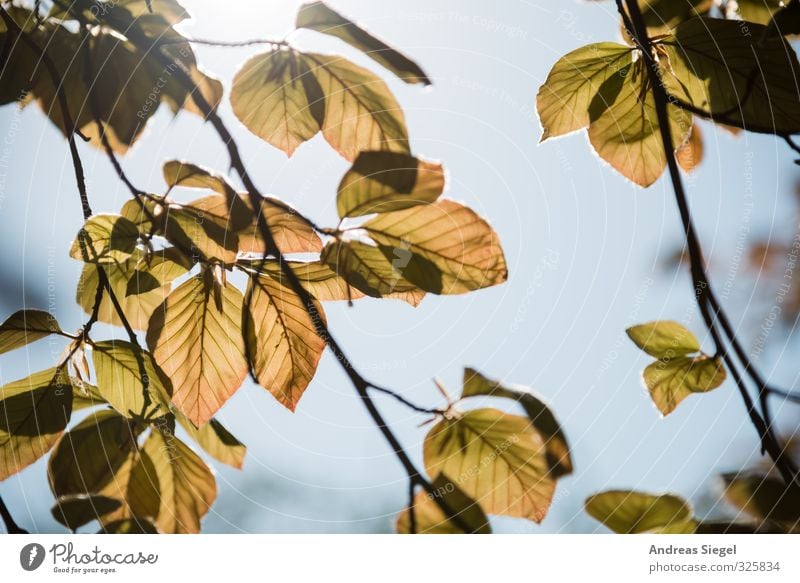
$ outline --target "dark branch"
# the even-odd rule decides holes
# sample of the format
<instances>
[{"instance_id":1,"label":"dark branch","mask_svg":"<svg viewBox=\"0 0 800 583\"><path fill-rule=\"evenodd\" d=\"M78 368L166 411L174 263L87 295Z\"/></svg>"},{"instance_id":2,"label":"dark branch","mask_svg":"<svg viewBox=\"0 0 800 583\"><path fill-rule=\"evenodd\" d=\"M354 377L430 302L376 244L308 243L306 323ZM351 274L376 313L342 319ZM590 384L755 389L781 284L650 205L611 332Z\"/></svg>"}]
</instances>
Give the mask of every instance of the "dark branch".
<instances>
[{"instance_id":1,"label":"dark branch","mask_svg":"<svg viewBox=\"0 0 800 583\"><path fill-rule=\"evenodd\" d=\"M19 527L14 520L1 496L0 497L0 514L7 530L8 534L27 534L29 532Z\"/></svg>"}]
</instances>

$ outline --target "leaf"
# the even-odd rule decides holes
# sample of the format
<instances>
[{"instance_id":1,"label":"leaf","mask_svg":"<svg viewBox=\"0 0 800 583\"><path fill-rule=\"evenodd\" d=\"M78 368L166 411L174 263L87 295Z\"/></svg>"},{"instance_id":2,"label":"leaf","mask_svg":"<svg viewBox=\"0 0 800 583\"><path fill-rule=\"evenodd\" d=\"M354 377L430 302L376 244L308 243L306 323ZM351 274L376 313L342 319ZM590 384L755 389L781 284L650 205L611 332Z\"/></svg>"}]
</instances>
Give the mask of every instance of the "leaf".
<instances>
[{"instance_id":1,"label":"leaf","mask_svg":"<svg viewBox=\"0 0 800 583\"><path fill-rule=\"evenodd\" d=\"M163 302L169 293L172 281L187 272L189 263L184 256L172 247L147 255L137 250L128 260L115 264L103 264L104 268L111 286L131 326L136 330L146 330L151 313ZM76 291L76 300L87 314L91 314L95 300L98 281L97 265L86 264L81 274ZM104 292L98 315L98 321L119 326L121 321L109 296ZM151 277L157 279L161 285L153 290ZM141 276L145 272L149 276Z\"/></svg>"},{"instance_id":2,"label":"leaf","mask_svg":"<svg viewBox=\"0 0 800 583\"><path fill-rule=\"evenodd\" d=\"M649 186L659 178L667 165L653 95L646 85L647 73L643 59L639 59L636 63L619 73L619 77L609 80L606 84L615 90L602 91L590 109L591 122L588 131L589 140L597 153L616 170L633 182L643 187ZM673 142L677 150L689 138L693 118L688 113L669 103L667 110Z\"/></svg>"},{"instance_id":3,"label":"leaf","mask_svg":"<svg viewBox=\"0 0 800 583\"><path fill-rule=\"evenodd\" d=\"M430 85L431 81L419 66L403 54L387 45L370 34L360 26L340 15L322 2L310 2L301 6L298 13L296 23L296 28L304 28L337 37L365 54L392 72L408 84L420 83L424 85Z\"/></svg>"},{"instance_id":4,"label":"leaf","mask_svg":"<svg viewBox=\"0 0 800 583\"><path fill-rule=\"evenodd\" d=\"M320 259L357 292L372 297L401 297L413 305L417 305L425 293L416 285L405 279L401 270L401 266L407 266L410 260L410 253L397 253L394 259L389 259L390 255L377 246L354 239L343 241L332 241L324 247Z\"/></svg>"},{"instance_id":5,"label":"leaf","mask_svg":"<svg viewBox=\"0 0 800 583\"><path fill-rule=\"evenodd\" d=\"M659 358L672 358L678 356L684 356L699 352L701 348L697 339L693 334L678 322L670 321L655 321L628 328L626 331L631 340L641 349L652 356Z\"/></svg>"},{"instance_id":6,"label":"leaf","mask_svg":"<svg viewBox=\"0 0 800 583\"><path fill-rule=\"evenodd\" d=\"M53 446L61 435L70 419L72 408L72 387L66 374L54 368L39 372L0 387L0 481L14 475L46 454Z\"/></svg>"},{"instance_id":7,"label":"leaf","mask_svg":"<svg viewBox=\"0 0 800 583\"><path fill-rule=\"evenodd\" d=\"M102 489L114 481L117 473L135 451L134 444L136 437L134 430L123 417L110 409L91 413L80 423L64 435L59 441L50 457L48 465L48 478L52 492L57 497L73 494L105 494Z\"/></svg>"},{"instance_id":8,"label":"leaf","mask_svg":"<svg viewBox=\"0 0 800 583\"><path fill-rule=\"evenodd\" d=\"M61 329L54 316L45 311L28 309L15 312L0 325L0 354L19 348L55 333L61 333Z\"/></svg>"},{"instance_id":9,"label":"leaf","mask_svg":"<svg viewBox=\"0 0 800 583\"><path fill-rule=\"evenodd\" d=\"M208 467L187 445L172 435L166 436L154 430L144 444L143 450L152 460L160 491L160 504L155 522L159 531L170 533L196 533L200 531L200 520L208 512L216 497L216 483L213 475Z\"/></svg>"},{"instance_id":10,"label":"leaf","mask_svg":"<svg viewBox=\"0 0 800 583\"><path fill-rule=\"evenodd\" d=\"M466 367L464 371L462 398L477 396L488 396L506 398L517 401L523 408L535 430L539 433L545 445L547 460L551 477L555 479L572 473L573 467L568 443L565 435L555 416L548 406L538 398L526 387L508 387L487 378L477 371Z\"/></svg>"},{"instance_id":11,"label":"leaf","mask_svg":"<svg viewBox=\"0 0 800 583\"><path fill-rule=\"evenodd\" d=\"M756 23L766 25L772 20L774 14L780 10L782 6L786 4L786 0L738 0L734 5L726 7L728 11L732 13L734 7L742 19L752 23ZM729 14L728 19L736 15Z\"/></svg>"},{"instance_id":12,"label":"leaf","mask_svg":"<svg viewBox=\"0 0 800 583\"><path fill-rule=\"evenodd\" d=\"M172 388L169 382L157 368L149 352L142 350L141 354L145 367L148 383L147 393L149 404L145 409L145 396L140 368L136 353L137 349L129 342L112 340L97 342L92 347L93 361L96 373L98 389L103 398L123 416L156 418L169 412Z\"/></svg>"},{"instance_id":13,"label":"leaf","mask_svg":"<svg viewBox=\"0 0 800 583\"><path fill-rule=\"evenodd\" d=\"M70 378L73 388L72 412L100 405L107 403L100 393L97 387L79 379L72 377Z\"/></svg>"},{"instance_id":14,"label":"leaf","mask_svg":"<svg viewBox=\"0 0 800 583\"><path fill-rule=\"evenodd\" d=\"M346 280L327 265L319 261L287 261L289 265L304 287L312 296L321 301L354 300L364 297L364 293L348 284ZM257 260L244 263L247 267L258 270L262 273L285 284L282 271L276 259L263 262Z\"/></svg>"},{"instance_id":15,"label":"leaf","mask_svg":"<svg viewBox=\"0 0 800 583\"><path fill-rule=\"evenodd\" d=\"M633 49L629 46L607 42L588 45L575 50L562 57L550 71L544 84L540 87L537 97L537 109L543 128L542 141L587 127L591 121L590 108L595 100L602 99L602 89L618 85L617 78L624 74L632 64Z\"/></svg>"},{"instance_id":16,"label":"leaf","mask_svg":"<svg viewBox=\"0 0 800 583\"><path fill-rule=\"evenodd\" d=\"M177 186L209 189L225 197L234 205L237 193L226 177L211 170L195 164L179 160L171 160L165 162L162 169L165 181L170 188ZM243 223L240 228L249 223L250 216L245 216ZM246 214L250 210L245 207L243 210Z\"/></svg>"},{"instance_id":17,"label":"leaf","mask_svg":"<svg viewBox=\"0 0 800 583\"><path fill-rule=\"evenodd\" d=\"M654 495L632 491L608 491L588 497L585 503L587 513L613 531L620 534L657 533L694 533L695 525L690 505L679 497L671 495Z\"/></svg>"},{"instance_id":18,"label":"leaf","mask_svg":"<svg viewBox=\"0 0 800 583\"><path fill-rule=\"evenodd\" d=\"M211 271L191 278L172 291L163 304L153 313L147 333L147 343L156 362L171 380L174 389L172 401L197 427L205 424L239 387L248 373L241 328L243 296L231 283L223 286L220 293L220 310L215 303Z\"/></svg>"},{"instance_id":19,"label":"leaf","mask_svg":"<svg viewBox=\"0 0 800 583\"><path fill-rule=\"evenodd\" d=\"M133 518L118 520L102 526L101 530L96 534L158 534L156 527L148 520L140 518Z\"/></svg>"},{"instance_id":20,"label":"leaf","mask_svg":"<svg viewBox=\"0 0 800 583\"><path fill-rule=\"evenodd\" d=\"M466 495L476 500L487 513L526 518L539 523L546 515L554 492L555 482L550 478L542 440L526 418L506 414L494 409L487 408L468 411L453 418L444 419L432 428L425 439L423 448L425 468L433 479L443 473L451 478Z\"/></svg>"},{"instance_id":21,"label":"leaf","mask_svg":"<svg viewBox=\"0 0 800 583\"><path fill-rule=\"evenodd\" d=\"M432 485L435 492L435 496L423 491L418 492L414 497L415 534L491 534L491 529L486 516L479 504L470 498L448 478L442 473L433 480ZM407 507L399 514L396 524L396 531L400 534L412 534L410 511ZM453 520L453 515L448 516L437 503L437 498L444 502L465 528L459 527L457 522Z\"/></svg>"},{"instance_id":22,"label":"leaf","mask_svg":"<svg viewBox=\"0 0 800 583\"><path fill-rule=\"evenodd\" d=\"M443 199L437 202L390 213L382 213L361 226L378 245L382 253L390 260L394 271L401 273L402 277L425 291L440 294L458 294L496 285L505 281L508 275L506 262L497 235L490 225L471 209L454 201Z\"/></svg>"},{"instance_id":23,"label":"leaf","mask_svg":"<svg viewBox=\"0 0 800 583\"><path fill-rule=\"evenodd\" d=\"M706 14L714 4L713 0L639 0L639 4L643 18L651 37L668 32L678 24L693 17Z\"/></svg>"},{"instance_id":24,"label":"leaf","mask_svg":"<svg viewBox=\"0 0 800 583\"><path fill-rule=\"evenodd\" d=\"M781 524L785 529L790 531L800 529L800 496L795 489L788 488L779 478L754 474L727 474L722 476L725 486L724 497L727 502L761 522L771 522Z\"/></svg>"},{"instance_id":25,"label":"leaf","mask_svg":"<svg viewBox=\"0 0 800 583\"><path fill-rule=\"evenodd\" d=\"M237 213L233 210L230 202L223 196L213 194L192 201L186 204L170 203L165 211L163 231L163 236L186 254L190 254L194 260L198 256L209 261L217 260L227 264L235 262L239 245L238 228L245 228L238 223Z\"/></svg>"},{"instance_id":26,"label":"leaf","mask_svg":"<svg viewBox=\"0 0 800 583\"><path fill-rule=\"evenodd\" d=\"M353 161L361 151L374 150L386 150L404 153L410 152L404 114L400 106L384 81L371 72L340 57L313 53L304 53L303 57L323 92L325 109L322 130L324 137L335 150L348 160Z\"/></svg>"},{"instance_id":27,"label":"leaf","mask_svg":"<svg viewBox=\"0 0 800 583\"><path fill-rule=\"evenodd\" d=\"M73 531L90 522L99 519L105 515L116 510L121 506L121 502L115 499L100 495L69 495L59 498L51 509L51 513L56 521Z\"/></svg>"},{"instance_id":28,"label":"leaf","mask_svg":"<svg viewBox=\"0 0 800 583\"><path fill-rule=\"evenodd\" d=\"M676 157L679 164L684 171L689 173L695 170L698 165L702 162L704 150L702 135L699 127L694 123L689 138L676 152Z\"/></svg>"},{"instance_id":29,"label":"leaf","mask_svg":"<svg viewBox=\"0 0 800 583\"><path fill-rule=\"evenodd\" d=\"M271 393L279 402L293 412L315 373L326 342L319 336L301 298L279 280L258 276L250 278L247 293L251 299L249 316L246 323L246 330L248 341L248 357L259 383ZM325 322L324 312L320 304L315 303L318 315Z\"/></svg>"},{"instance_id":30,"label":"leaf","mask_svg":"<svg viewBox=\"0 0 800 583\"><path fill-rule=\"evenodd\" d=\"M112 263L124 261L134 253L139 235L136 225L123 216L110 214L100 214L89 218L70 247L70 256L81 261L96 263Z\"/></svg>"},{"instance_id":31,"label":"leaf","mask_svg":"<svg viewBox=\"0 0 800 583\"><path fill-rule=\"evenodd\" d=\"M208 454L215 459L238 469L242 468L247 448L219 422L213 417L209 422L198 429L193 426L182 414L178 413L175 417L184 429L198 444Z\"/></svg>"},{"instance_id":32,"label":"leaf","mask_svg":"<svg viewBox=\"0 0 800 583\"><path fill-rule=\"evenodd\" d=\"M286 203L274 197L264 197L261 204L261 212L268 225L275 242L282 253L318 253L322 248L322 242L309 222L292 207ZM252 223L239 233L239 251L264 255L265 245L258 224L259 217L254 213Z\"/></svg>"},{"instance_id":33,"label":"leaf","mask_svg":"<svg viewBox=\"0 0 800 583\"><path fill-rule=\"evenodd\" d=\"M716 116L723 118L724 123L755 132L789 134L800 132L800 111L797 107L798 95L796 80L800 74L800 64L791 46L781 36L765 36L766 27L756 24L748 24L748 34L743 34L739 22L719 19L695 18L680 24L671 36L665 38L657 45L666 58L661 59L664 82L672 95ZM720 69L719 62L725 63L725 67Z\"/></svg>"},{"instance_id":34,"label":"leaf","mask_svg":"<svg viewBox=\"0 0 800 583\"><path fill-rule=\"evenodd\" d=\"M646 385L654 402L663 415L667 415L672 412L683 399L694 393L708 392L720 386L726 378L726 372L722 361L718 358L713 358L702 355L697 357L682 356L666 360L658 360L645 368L643 376Z\"/></svg>"},{"instance_id":35,"label":"leaf","mask_svg":"<svg viewBox=\"0 0 800 583\"><path fill-rule=\"evenodd\" d=\"M441 164L426 161L406 154L386 151L373 151L360 153L340 183L338 191L337 206L340 218L361 216L373 213L400 210L435 201L443 191L445 182L444 173Z\"/></svg>"},{"instance_id":36,"label":"leaf","mask_svg":"<svg viewBox=\"0 0 800 583\"><path fill-rule=\"evenodd\" d=\"M230 98L234 114L253 133L291 156L299 145L313 137L322 129L325 113L325 97L317 79L311 72L303 55L292 50L275 50L270 52L259 54L247 61L234 77Z\"/></svg>"}]
</instances>

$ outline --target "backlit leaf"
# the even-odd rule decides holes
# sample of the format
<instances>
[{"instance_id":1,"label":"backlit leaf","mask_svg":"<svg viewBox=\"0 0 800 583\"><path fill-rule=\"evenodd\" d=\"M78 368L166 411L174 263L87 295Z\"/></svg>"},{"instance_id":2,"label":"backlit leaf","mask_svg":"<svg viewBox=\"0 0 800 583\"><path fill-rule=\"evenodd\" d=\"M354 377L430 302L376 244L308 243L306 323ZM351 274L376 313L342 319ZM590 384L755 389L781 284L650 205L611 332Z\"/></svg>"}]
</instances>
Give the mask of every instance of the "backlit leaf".
<instances>
[{"instance_id":1,"label":"backlit leaf","mask_svg":"<svg viewBox=\"0 0 800 583\"><path fill-rule=\"evenodd\" d=\"M547 513L556 485L549 475L543 441L527 418L505 414L495 409L486 408L468 411L441 421L433 427L425 439L423 448L425 469L434 478L443 473L456 483L465 494L479 503L486 513L526 518L539 523Z\"/></svg>"},{"instance_id":2,"label":"backlit leaf","mask_svg":"<svg viewBox=\"0 0 800 583\"><path fill-rule=\"evenodd\" d=\"M118 520L102 526L100 530L97 534L158 534L158 530L149 520L141 518L131 518Z\"/></svg>"},{"instance_id":3,"label":"backlit leaf","mask_svg":"<svg viewBox=\"0 0 800 583\"><path fill-rule=\"evenodd\" d=\"M172 389L168 381L156 367L149 352L142 350L141 357L144 362L148 383L149 406L145 410L145 392L135 348L130 342L113 340L97 342L92 346L93 361L96 373L98 390L104 399L121 414L127 417L136 416L153 418L168 413Z\"/></svg>"},{"instance_id":4,"label":"backlit leaf","mask_svg":"<svg viewBox=\"0 0 800 583\"><path fill-rule=\"evenodd\" d=\"M0 481L14 475L46 454L53 446L61 435L70 419L72 408L72 386L67 375L56 369L49 369L0 387Z\"/></svg>"},{"instance_id":5,"label":"backlit leaf","mask_svg":"<svg viewBox=\"0 0 800 583\"><path fill-rule=\"evenodd\" d=\"M160 504L155 522L160 532L175 533L195 533L200 531L200 520L208 512L216 497L216 482L210 469L187 445L173 435L165 435L154 430L144 443L143 450L152 461L160 492Z\"/></svg>"},{"instance_id":6,"label":"backlit leaf","mask_svg":"<svg viewBox=\"0 0 800 583\"><path fill-rule=\"evenodd\" d=\"M251 277L247 293L252 295L247 327L249 359L260 384L271 393L282 404L293 412L314 375L325 346L324 340L320 338L301 298L278 280L267 277ZM324 312L318 302L316 306L319 316L324 320Z\"/></svg>"},{"instance_id":7,"label":"backlit leaf","mask_svg":"<svg viewBox=\"0 0 800 583\"><path fill-rule=\"evenodd\" d=\"M796 80L800 74L800 64L791 46L780 36L765 36L765 26L749 23L749 34L743 34L739 22L719 19L695 18L679 25L671 35L658 43L666 58L661 59L665 82L671 94L713 115L723 116L726 124L757 132L792 134L800 131L800 110L797 106L800 95Z\"/></svg>"},{"instance_id":8,"label":"backlit leaf","mask_svg":"<svg viewBox=\"0 0 800 583\"><path fill-rule=\"evenodd\" d=\"M51 512L56 521L73 531L82 526L92 521L97 520L122 506L121 502L115 499L100 495L68 495L58 499L52 508Z\"/></svg>"},{"instance_id":9,"label":"backlit leaf","mask_svg":"<svg viewBox=\"0 0 800 583\"><path fill-rule=\"evenodd\" d=\"M153 314L147 331L147 343L156 362L171 380L173 387L173 404L198 427L207 422L239 387L247 374L247 366L241 329L243 296L231 283L221 288L220 310L215 303L211 271L191 278L172 291L163 304Z\"/></svg>"},{"instance_id":10,"label":"backlit leaf","mask_svg":"<svg viewBox=\"0 0 800 583\"><path fill-rule=\"evenodd\" d=\"M288 261L288 263L306 290L319 301L352 300L364 297L364 293L352 286L348 285L347 281L326 264L319 261L304 262L300 261ZM269 260L263 263L259 260L246 263L249 267L259 269L263 273L274 279L284 283L284 276L279 265L276 260Z\"/></svg>"},{"instance_id":11,"label":"backlit leaf","mask_svg":"<svg viewBox=\"0 0 800 583\"><path fill-rule=\"evenodd\" d=\"M771 522L780 524L789 531L800 531L800 496L796 489L788 488L782 480L776 477L753 474L728 474L723 476L725 484L724 498L732 505L761 522Z\"/></svg>"},{"instance_id":12,"label":"backlit leaf","mask_svg":"<svg viewBox=\"0 0 800 583\"><path fill-rule=\"evenodd\" d=\"M645 368L643 376L646 385L654 402L663 415L667 415L672 412L683 399L692 394L707 392L718 387L724 382L726 375L725 367L720 359L703 356L694 357L683 356L665 360L658 360Z\"/></svg>"},{"instance_id":13,"label":"backlit leaf","mask_svg":"<svg viewBox=\"0 0 800 583\"><path fill-rule=\"evenodd\" d=\"M337 13L322 2L310 2L300 7L296 22L297 27L313 30L339 38L362 52L392 72L407 83L420 83L424 85L430 85L431 81L417 64L404 55L373 36L360 26Z\"/></svg>"},{"instance_id":14,"label":"backlit leaf","mask_svg":"<svg viewBox=\"0 0 800 583\"><path fill-rule=\"evenodd\" d=\"M92 217L87 221L72 244L70 251L70 256L81 261L101 263L111 263L124 261L134 252L139 233L135 224L120 215L106 214L100 214Z\"/></svg>"},{"instance_id":15,"label":"backlit leaf","mask_svg":"<svg viewBox=\"0 0 800 583\"><path fill-rule=\"evenodd\" d=\"M652 356L659 358L669 358L689 355L700 351L700 346L696 337L682 325L673 321L655 321L628 328L626 331L631 340L641 349Z\"/></svg>"},{"instance_id":16,"label":"backlit leaf","mask_svg":"<svg viewBox=\"0 0 800 583\"><path fill-rule=\"evenodd\" d=\"M509 387L487 378L473 369L465 368L464 372L462 397L483 396L491 396L511 399L517 401L521 405L531 422L534 428L541 436L545 444L546 454L551 476L557 478L572 473L573 467L568 444L565 434L550 408L526 387Z\"/></svg>"},{"instance_id":17,"label":"backlit leaf","mask_svg":"<svg viewBox=\"0 0 800 583\"><path fill-rule=\"evenodd\" d=\"M198 444L204 451L216 460L241 470L246 452L246 447L219 422L214 418L200 428L195 428L182 414L176 413L176 419L184 429Z\"/></svg>"},{"instance_id":18,"label":"backlit leaf","mask_svg":"<svg viewBox=\"0 0 800 583\"><path fill-rule=\"evenodd\" d=\"M338 191L337 206L340 217L352 217L405 209L418 205L435 201L443 191L445 181L443 169L440 164L426 161L406 154L386 151L360 153L340 183Z\"/></svg>"},{"instance_id":19,"label":"backlit leaf","mask_svg":"<svg viewBox=\"0 0 800 583\"><path fill-rule=\"evenodd\" d=\"M425 491L421 491L416 494L414 500L415 534L491 534L491 529L487 518L479 504L470 498L454 483L441 472L432 483L435 493L435 497ZM405 508L398 517L396 524L396 531L401 534L407 534L412 533L410 508ZM437 499L443 501L453 515L448 516L437 503ZM457 519L453 520L454 515Z\"/></svg>"},{"instance_id":20,"label":"backlit leaf","mask_svg":"<svg viewBox=\"0 0 800 583\"><path fill-rule=\"evenodd\" d=\"M322 249L322 242L310 224L292 207L286 203L276 198L267 196L263 199L261 205L261 212L268 225L276 244L282 253L316 253ZM259 218L253 213L253 219L251 224L239 233L239 251L263 255L265 245L257 222Z\"/></svg>"},{"instance_id":21,"label":"backlit leaf","mask_svg":"<svg viewBox=\"0 0 800 583\"><path fill-rule=\"evenodd\" d=\"M704 148L702 136L698 125L694 123L688 140L676 151L676 157L679 164L685 172L692 172L702 161L704 153Z\"/></svg>"},{"instance_id":22,"label":"backlit leaf","mask_svg":"<svg viewBox=\"0 0 800 583\"><path fill-rule=\"evenodd\" d=\"M688 503L674 495L653 495L632 491L607 491L589 497L585 503L587 513L613 531L620 534L655 533L669 533L673 534L694 532L695 525L691 508Z\"/></svg>"},{"instance_id":23,"label":"backlit leaf","mask_svg":"<svg viewBox=\"0 0 800 583\"><path fill-rule=\"evenodd\" d=\"M54 333L61 332L58 322L50 313L39 310L19 310L6 319L0 326L0 354L19 348Z\"/></svg>"}]
</instances>

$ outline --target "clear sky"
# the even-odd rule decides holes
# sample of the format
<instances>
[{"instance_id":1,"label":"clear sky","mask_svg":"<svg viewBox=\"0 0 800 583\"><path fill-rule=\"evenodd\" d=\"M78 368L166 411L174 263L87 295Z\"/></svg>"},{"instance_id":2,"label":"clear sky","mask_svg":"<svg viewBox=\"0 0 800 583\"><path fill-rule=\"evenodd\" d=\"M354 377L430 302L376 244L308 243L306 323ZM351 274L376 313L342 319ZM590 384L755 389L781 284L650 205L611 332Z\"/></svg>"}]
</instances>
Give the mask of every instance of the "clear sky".
<instances>
[{"instance_id":1,"label":"clear sky","mask_svg":"<svg viewBox=\"0 0 800 583\"><path fill-rule=\"evenodd\" d=\"M754 432L731 382L707 395L689 398L668 419L662 419L639 381L648 358L628 341L623 330L635 322L677 318L703 337L687 274L663 269L663 259L681 242L681 228L668 179L644 191L627 183L594 155L583 132L539 144L541 129L535 113L535 94L558 56L587 43L619 39L613 3L532 1L422 0L385 1L333 0L331 5L414 57L435 81L429 90L403 84L340 42L305 32L289 37L296 47L342 53L383 75L405 109L414 152L444 162L450 180L446 196L466 202L492 222L505 249L510 272L507 284L464 296L427 297L417 309L398 302L369 300L325 305L331 328L357 367L370 378L424 404L441 405L432 377L459 392L463 366L475 367L488 376L532 387L552 405L572 444L576 473L559 482L552 510L541 526L512 519L496 520L496 529L505 532L578 532L600 530L581 510L585 496L608 487L680 492L704 512L717 485L715 474L755 462L758 450ZM203 524L216 532L385 532L406 500L406 476L366 414L335 360L326 353L317 375L294 415L286 411L264 390L247 381L217 416L249 447L243 473L216 464L220 497ZM1 320L21 307L54 308L64 329L77 329L85 318L73 298L80 267L66 252L82 221L66 142L36 107L0 109L0 170ZM705 161L688 182L689 196L718 288L746 342L753 341L770 306L752 297L736 254L743 241L775 232L784 237L797 228L785 202L794 177L789 149L769 137L728 135L704 125ZM248 168L261 189L286 199L321 224L335 225L335 188L348 165L318 136L289 158L245 130L231 114L227 96L221 110L240 145ZM137 185L162 192L161 162L178 157L226 172L228 156L212 130L195 116L160 111L122 163ZM290 30L299 1L183 1L196 18L180 27L190 36L212 39L280 38ZM23 525L47 532L63 530L48 514L53 500L46 483L44 460L0 485L0 491ZM81 144L94 212L116 212L127 197L105 157ZM52 365L63 346L45 341L0 358L0 382L5 383ZM227 84L247 57L265 49L197 47L199 62ZM381 398L380 405L415 460L420 461L424 418ZM789 344L778 332L758 362L770 378L796 385L796 371L773 367Z\"/></svg>"}]
</instances>

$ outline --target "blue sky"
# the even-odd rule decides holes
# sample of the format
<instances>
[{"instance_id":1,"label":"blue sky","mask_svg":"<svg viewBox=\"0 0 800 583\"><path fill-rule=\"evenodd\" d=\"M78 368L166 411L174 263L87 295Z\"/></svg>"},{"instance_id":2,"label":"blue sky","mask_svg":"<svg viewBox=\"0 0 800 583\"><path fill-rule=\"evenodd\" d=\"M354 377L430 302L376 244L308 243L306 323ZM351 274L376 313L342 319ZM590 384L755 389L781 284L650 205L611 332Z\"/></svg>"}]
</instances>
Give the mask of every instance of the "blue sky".
<instances>
[{"instance_id":1,"label":"blue sky","mask_svg":"<svg viewBox=\"0 0 800 583\"><path fill-rule=\"evenodd\" d=\"M486 2L457 0L382 2L335 0L332 5L415 58L435 81L431 89L405 85L339 42L306 32L288 37L297 47L344 54L383 75L405 109L414 152L443 162L448 172L448 197L463 201L485 216L498 232L510 266L507 284L464 296L427 297L417 309L398 302L364 300L349 308L342 303L325 305L331 328L356 366L372 379L424 404L441 405L433 376L457 393L464 365L492 377L532 387L551 404L572 443L576 474L560 481L551 513L540 526L520 520L497 520L496 529L506 532L584 532L599 528L581 512L585 496L605 488L630 488L681 493L703 509L717 486L714 475L757 461L756 437L732 384L686 401L668 419L662 419L639 381L648 359L628 341L623 331L630 324L657 319L678 319L703 337L687 275L663 269L662 260L681 242L681 228L669 183L664 177L647 191L631 185L598 160L583 132L539 144L541 129L535 113L535 94L558 56L589 42L619 39L613 3L528 1ZM209 532L386 532L405 501L405 474L370 421L335 360L326 353L317 376L294 414L287 413L266 391L247 382L218 416L250 449L243 473L217 465L220 498L204 523ZM4 287L2 319L20 307L54 307L63 328L78 328L84 318L73 297L81 265L67 257L67 248L82 221L66 143L36 107L0 109L0 175ZM785 198L794 177L789 149L769 137L726 134L704 125L705 161L687 181L690 200L719 289L729 288L725 301L746 342L753 341L766 314L763 303L756 302L736 259L737 244L758 236L792 233L796 229ZM231 114L227 96L221 112L233 130L251 174L262 190L280 196L322 225L336 223L335 189L348 165L318 136L289 158L245 130ZM122 163L136 184L160 193L162 161L179 158L227 171L227 155L211 128L194 116L160 111ZM299 1L218 1L184 1L196 17L181 28L190 36L213 39L280 38L290 30ZM0 485L19 522L42 531L61 530L47 513L52 502L42 461ZM81 144L94 212L115 212L128 197L105 158ZM0 358L0 382L5 383L51 365L62 347L46 341ZM200 64L227 84L247 57L265 49L197 47ZM381 398L380 405L416 461L420 461L424 418ZM797 372L774 366L789 342L777 333L759 362L769 377L792 386Z\"/></svg>"}]
</instances>

